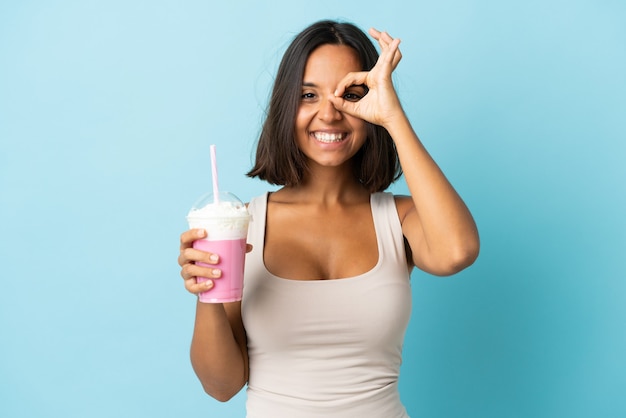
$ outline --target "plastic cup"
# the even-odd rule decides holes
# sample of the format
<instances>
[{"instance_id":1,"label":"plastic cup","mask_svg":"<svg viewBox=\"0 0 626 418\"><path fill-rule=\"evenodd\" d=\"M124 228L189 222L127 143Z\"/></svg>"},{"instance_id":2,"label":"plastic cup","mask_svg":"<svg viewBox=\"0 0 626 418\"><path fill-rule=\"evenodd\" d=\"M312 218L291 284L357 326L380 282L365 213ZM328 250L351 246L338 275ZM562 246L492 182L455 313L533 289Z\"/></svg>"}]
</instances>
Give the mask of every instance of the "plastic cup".
<instances>
[{"instance_id":1,"label":"plastic cup","mask_svg":"<svg viewBox=\"0 0 626 418\"><path fill-rule=\"evenodd\" d=\"M206 238L194 241L193 248L219 255L219 261L216 265L197 262L198 265L217 268L221 270L221 278L213 279L214 287L205 292L199 293L199 301L205 303L220 303L240 301L242 297L243 287L244 264L246 251L247 234L250 216L244 204L234 195L228 192L219 192L219 197L216 201L213 194L207 194L201 197L193 206L186 217L190 228L206 229L207 234ZM209 279L203 277L197 277L197 282L203 282Z\"/></svg>"}]
</instances>

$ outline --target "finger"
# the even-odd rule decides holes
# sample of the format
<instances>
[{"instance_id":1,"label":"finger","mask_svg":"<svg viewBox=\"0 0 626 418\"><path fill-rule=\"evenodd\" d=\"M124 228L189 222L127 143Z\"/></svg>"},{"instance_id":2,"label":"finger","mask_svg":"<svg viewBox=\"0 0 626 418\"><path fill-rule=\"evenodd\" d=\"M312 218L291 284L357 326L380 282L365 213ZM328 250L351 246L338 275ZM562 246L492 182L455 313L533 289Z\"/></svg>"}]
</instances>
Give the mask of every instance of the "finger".
<instances>
[{"instance_id":1,"label":"finger","mask_svg":"<svg viewBox=\"0 0 626 418\"><path fill-rule=\"evenodd\" d=\"M356 117L363 118L363 116L359 114L360 110L360 106L359 102L353 102L345 100L341 97L331 97L330 99L332 102L334 107L339 111Z\"/></svg>"},{"instance_id":2,"label":"finger","mask_svg":"<svg viewBox=\"0 0 626 418\"><path fill-rule=\"evenodd\" d=\"M253 249L253 245L247 243L246 246L246 253L248 253L252 251Z\"/></svg>"},{"instance_id":3,"label":"finger","mask_svg":"<svg viewBox=\"0 0 626 418\"><path fill-rule=\"evenodd\" d=\"M370 36L372 36L375 40L379 40L382 33L373 27L371 27L368 32L369 32Z\"/></svg>"},{"instance_id":4,"label":"finger","mask_svg":"<svg viewBox=\"0 0 626 418\"><path fill-rule=\"evenodd\" d=\"M213 288L215 284L214 280L221 278L221 271L217 269L202 267L192 264L187 264L181 271L181 275L184 280L184 285L187 291L194 294L198 294L204 292Z\"/></svg>"},{"instance_id":5,"label":"finger","mask_svg":"<svg viewBox=\"0 0 626 418\"><path fill-rule=\"evenodd\" d=\"M180 244L181 249L189 247L193 244L193 241L200 239L205 238L207 233L204 229L190 229L190 230L183 232L180 237Z\"/></svg>"},{"instance_id":6,"label":"finger","mask_svg":"<svg viewBox=\"0 0 626 418\"><path fill-rule=\"evenodd\" d=\"M399 49L400 39L396 38L391 40L382 50L378 62L382 65L391 65L392 70L396 68L397 64L401 61L402 55Z\"/></svg>"},{"instance_id":7,"label":"finger","mask_svg":"<svg viewBox=\"0 0 626 418\"><path fill-rule=\"evenodd\" d=\"M391 44L394 39L388 32L384 31L383 30L380 34L379 38L384 42L387 44Z\"/></svg>"},{"instance_id":8,"label":"finger","mask_svg":"<svg viewBox=\"0 0 626 418\"><path fill-rule=\"evenodd\" d=\"M180 276L186 281L198 277L204 277L213 279L217 279L221 277L222 273L220 269L210 265L201 264L187 263L181 269Z\"/></svg>"},{"instance_id":9,"label":"finger","mask_svg":"<svg viewBox=\"0 0 626 418\"><path fill-rule=\"evenodd\" d=\"M395 66L400 61L401 57L398 47L400 40L399 38L394 39L388 32L384 31L379 31L374 28L370 28L369 32L372 37L378 41L381 47L381 51L383 54L386 50L390 53L393 52L394 54L392 61Z\"/></svg>"},{"instance_id":10,"label":"finger","mask_svg":"<svg viewBox=\"0 0 626 418\"><path fill-rule=\"evenodd\" d=\"M368 72L352 72L349 73L341 79L336 88L334 94L335 98L340 98L344 94L347 87L364 84L366 83Z\"/></svg>"},{"instance_id":11,"label":"finger","mask_svg":"<svg viewBox=\"0 0 626 418\"><path fill-rule=\"evenodd\" d=\"M187 291L196 294L207 291L215 286L215 280L220 278L218 274L218 277L213 277L208 273L199 273L203 275L190 276L184 280L184 285Z\"/></svg>"},{"instance_id":12,"label":"finger","mask_svg":"<svg viewBox=\"0 0 626 418\"><path fill-rule=\"evenodd\" d=\"M179 266L183 267L188 264L194 264L199 263L209 265L213 265L218 264L220 260L219 255L199 250L190 247L181 250L179 256L177 260Z\"/></svg>"},{"instance_id":13,"label":"finger","mask_svg":"<svg viewBox=\"0 0 626 418\"><path fill-rule=\"evenodd\" d=\"M399 49L399 45L401 41L400 39L396 38L390 43L389 48L388 50L391 56L391 63L393 68L395 69L395 68L400 61L402 57L402 55Z\"/></svg>"},{"instance_id":14,"label":"finger","mask_svg":"<svg viewBox=\"0 0 626 418\"><path fill-rule=\"evenodd\" d=\"M388 32L384 31L379 31L374 28L370 28L369 33L375 40L377 40L381 48L381 51L383 51L390 47L394 39Z\"/></svg>"},{"instance_id":15,"label":"finger","mask_svg":"<svg viewBox=\"0 0 626 418\"><path fill-rule=\"evenodd\" d=\"M215 264L219 263L220 258L218 254L208 252L190 247L180 250L179 261L179 266L191 262L200 262L208 264Z\"/></svg>"},{"instance_id":16,"label":"finger","mask_svg":"<svg viewBox=\"0 0 626 418\"><path fill-rule=\"evenodd\" d=\"M195 278L185 282L185 287L187 291L196 295L200 293L205 292L213 288L215 284L213 280L211 279L204 280L198 281Z\"/></svg>"}]
</instances>

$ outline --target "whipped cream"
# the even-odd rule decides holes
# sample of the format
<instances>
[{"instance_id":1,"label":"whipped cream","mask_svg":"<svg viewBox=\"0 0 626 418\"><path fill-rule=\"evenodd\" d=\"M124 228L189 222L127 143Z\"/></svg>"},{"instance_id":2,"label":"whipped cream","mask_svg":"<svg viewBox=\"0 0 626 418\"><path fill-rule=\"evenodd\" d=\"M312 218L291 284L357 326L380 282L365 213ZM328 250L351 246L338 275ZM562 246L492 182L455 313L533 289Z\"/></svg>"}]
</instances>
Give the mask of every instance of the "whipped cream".
<instances>
[{"instance_id":1,"label":"whipped cream","mask_svg":"<svg viewBox=\"0 0 626 418\"><path fill-rule=\"evenodd\" d=\"M238 203L225 201L217 203L210 203L200 208L192 208L188 214L187 219L190 228L199 228L207 230L207 240L239 239L246 238L250 216L245 205Z\"/></svg>"}]
</instances>

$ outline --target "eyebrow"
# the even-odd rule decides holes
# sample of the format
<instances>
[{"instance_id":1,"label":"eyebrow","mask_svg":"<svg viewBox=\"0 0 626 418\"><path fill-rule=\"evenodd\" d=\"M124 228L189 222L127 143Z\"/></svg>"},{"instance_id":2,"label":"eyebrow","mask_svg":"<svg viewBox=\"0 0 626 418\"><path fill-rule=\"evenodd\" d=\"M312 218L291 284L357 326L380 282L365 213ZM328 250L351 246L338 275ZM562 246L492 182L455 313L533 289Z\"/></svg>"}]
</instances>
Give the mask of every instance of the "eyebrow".
<instances>
[{"instance_id":1,"label":"eyebrow","mask_svg":"<svg viewBox=\"0 0 626 418\"><path fill-rule=\"evenodd\" d=\"M358 87L363 88L366 90L368 90L368 89L367 85L363 84L352 84L354 85L347 86L346 89ZM302 87L318 87L315 83L311 82L303 82L302 85Z\"/></svg>"}]
</instances>

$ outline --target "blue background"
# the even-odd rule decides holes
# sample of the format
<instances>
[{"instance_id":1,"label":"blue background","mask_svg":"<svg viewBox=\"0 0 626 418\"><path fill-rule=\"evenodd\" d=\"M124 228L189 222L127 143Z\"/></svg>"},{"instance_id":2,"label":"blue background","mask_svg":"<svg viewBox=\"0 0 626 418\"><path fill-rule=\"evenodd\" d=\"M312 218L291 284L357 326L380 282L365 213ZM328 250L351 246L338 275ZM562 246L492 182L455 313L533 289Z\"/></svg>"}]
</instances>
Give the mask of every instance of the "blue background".
<instances>
[{"instance_id":1,"label":"blue background","mask_svg":"<svg viewBox=\"0 0 626 418\"><path fill-rule=\"evenodd\" d=\"M170 1L20 1L0 3L0 417L242 417L246 393L223 405L204 395L187 360L195 300L184 291L176 262L179 233L187 228L184 217L195 198L210 188L209 144L217 144L221 186L247 200L270 187L245 177L279 57L294 34L318 18L345 18L364 28L375 26L403 39L403 59L394 78L416 131L472 210L481 232L482 253L473 267L446 280L418 272L412 274L414 309L407 335L400 393L412 417L626 417L625 190L626 116L626 5L621 0L533 0L517 2L491 0L385 1L250 2ZM391 190L402 194L407 188L401 180Z\"/></svg>"}]
</instances>

